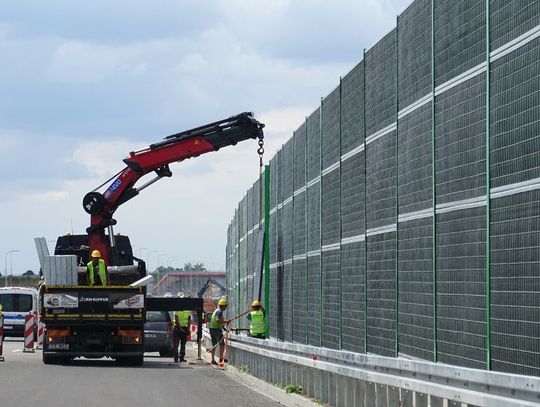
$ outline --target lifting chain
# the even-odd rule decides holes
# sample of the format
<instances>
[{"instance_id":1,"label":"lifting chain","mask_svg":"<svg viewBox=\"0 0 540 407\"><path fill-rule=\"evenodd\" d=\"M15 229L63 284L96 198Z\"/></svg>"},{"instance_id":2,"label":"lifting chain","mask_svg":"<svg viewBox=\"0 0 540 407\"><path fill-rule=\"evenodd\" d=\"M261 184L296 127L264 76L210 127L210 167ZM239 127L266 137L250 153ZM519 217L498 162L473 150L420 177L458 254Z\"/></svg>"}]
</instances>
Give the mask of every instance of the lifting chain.
<instances>
[{"instance_id":1,"label":"lifting chain","mask_svg":"<svg viewBox=\"0 0 540 407\"><path fill-rule=\"evenodd\" d=\"M264 146L264 140L262 136L258 138L258 146L259 146L257 150L258 156L259 154L260 163L261 175L262 173L263 164Z\"/></svg>"}]
</instances>

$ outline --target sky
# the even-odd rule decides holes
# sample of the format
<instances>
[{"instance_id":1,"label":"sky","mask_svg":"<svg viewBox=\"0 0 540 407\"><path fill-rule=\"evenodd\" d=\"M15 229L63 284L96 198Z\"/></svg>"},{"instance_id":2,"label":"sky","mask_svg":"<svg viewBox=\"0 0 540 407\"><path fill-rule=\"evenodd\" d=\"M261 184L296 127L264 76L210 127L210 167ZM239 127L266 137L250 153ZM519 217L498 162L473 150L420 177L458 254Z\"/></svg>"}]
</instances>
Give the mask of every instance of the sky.
<instances>
[{"instance_id":1,"label":"sky","mask_svg":"<svg viewBox=\"0 0 540 407\"><path fill-rule=\"evenodd\" d=\"M82 197L122 169L122 160L132 151L154 144L169 135L249 110L265 125L265 160L266 164L318 105L321 97L327 96L362 58L363 49L371 47L395 26L396 17L410 4L411 0L206 0L99 0L89 1L61 0L27 0L23 2L0 0L0 211L2 219L0 242L0 273L16 274L40 269L33 238L45 237L52 252L57 237L66 233L83 233L91 220L82 207ZM171 166L173 177L161 180L116 210L117 232L130 236L135 254L146 260L151 271L158 265L178 267L188 262L201 262L211 269L224 269L227 228L239 202L259 176L256 140L248 141Z\"/></svg>"}]
</instances>

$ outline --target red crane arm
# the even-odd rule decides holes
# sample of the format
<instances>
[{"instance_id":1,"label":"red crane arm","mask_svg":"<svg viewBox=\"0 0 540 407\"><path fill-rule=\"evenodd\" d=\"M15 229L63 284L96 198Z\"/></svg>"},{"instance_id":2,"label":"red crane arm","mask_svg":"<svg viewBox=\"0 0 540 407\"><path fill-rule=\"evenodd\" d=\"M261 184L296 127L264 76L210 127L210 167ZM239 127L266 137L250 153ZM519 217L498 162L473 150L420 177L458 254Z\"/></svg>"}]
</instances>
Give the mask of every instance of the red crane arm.
<instances>
[{"instance_id":1,"label":"red crane arm","mask_svg":"<svg viewBox=\"0 0 540 407\"><path fill-rule=\"evenodd\" d=\"M83 209L91 215L90 225L87 229L89 246L91 250L98 249L108 264L111 264L110 252L111 238L106 236L105 229L117 223L112 217L118 207L137 195L140 191L161 178L173 176L168 164L197 156L249 139L263 139L263 124L255 120L252 113L242 113L238 115L166 137L163 141L153 144L142 150L131 152L128 158L124 159L126 167L115 176L113 181L103 194L95 190L86 194L83 200ZM139 188L134 187L139 179L150 172L156 172L156 177Z\"/></svg>"}]
</instances>

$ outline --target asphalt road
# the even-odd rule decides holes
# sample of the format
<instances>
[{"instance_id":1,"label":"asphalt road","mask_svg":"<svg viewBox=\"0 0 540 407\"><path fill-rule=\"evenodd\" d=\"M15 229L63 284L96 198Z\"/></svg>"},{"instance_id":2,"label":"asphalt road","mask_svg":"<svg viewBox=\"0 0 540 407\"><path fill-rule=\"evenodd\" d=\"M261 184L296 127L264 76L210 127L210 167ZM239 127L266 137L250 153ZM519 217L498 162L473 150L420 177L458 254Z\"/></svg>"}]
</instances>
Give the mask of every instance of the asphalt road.
<instances>
[{"instance_id":1,"label":"asphalt road","mask_svg":"<svg viewBox=\"0 0 540 407\"><path fill-rule=\"evenodd\" d=\"M240 406L253 407L277 407L282 405L247 387L223 371L206 364L202 365L174 364L171 358L160 358L158 354L147 353L143 367L121 367L111 360L92 360L78 359L66 366L42 364L40 350L33 353L22 353L23 343L22 339L9 338L4 341L4 362L0 362L0 406L5 407L33 406L46 407L75 407L98 406L116 407L199 406L236 407ZM197 357L194 348L187 351L188 360Z\"/></svg>"}]
</instances>

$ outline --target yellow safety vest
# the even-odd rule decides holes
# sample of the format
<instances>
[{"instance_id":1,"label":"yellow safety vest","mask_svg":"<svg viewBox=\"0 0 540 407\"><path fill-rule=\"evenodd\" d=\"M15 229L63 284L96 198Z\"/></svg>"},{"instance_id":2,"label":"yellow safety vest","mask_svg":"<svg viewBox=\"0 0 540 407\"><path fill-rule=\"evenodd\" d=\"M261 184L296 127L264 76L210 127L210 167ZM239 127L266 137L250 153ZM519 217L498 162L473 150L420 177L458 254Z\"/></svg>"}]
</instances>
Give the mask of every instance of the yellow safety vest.
<instances>
[{"instance_id":1,"label":"yellow safety vest","mask_svg":"<svg viewBox=\"0 0 540 407\"><path fill-rule=\"evenodd\" d=\"M265 327L264 314L261 309L256 311L252 311L250 314L251 317L250 322L250 331L251 335L260 335L265 334Z\"/></svg>"},{"instance_id":2,"label":"yellow safety vest","mask_svg":"<svg viewBox=\"0 0 540 407\"><path fill-rule=\"evenodd\" d=\"M106 286L106 270L105 261L102 259L99 260L98 270L98 274L100 278L102 286ZM89 271L90 286L93 286L94 284L95 279L94 274L94 265L92 261L87 264Z\"/></svg>"},{"instance_id":3,"label":"yellow safety vest","mask_svg":"<svg viewBox=\"0 0 540 407\"><path fill-rule=\"evenodd\" d=\"M177 311L177 315L180 327L188 327L189 323L190 311Z\"/></svg>"}]
</instances>

